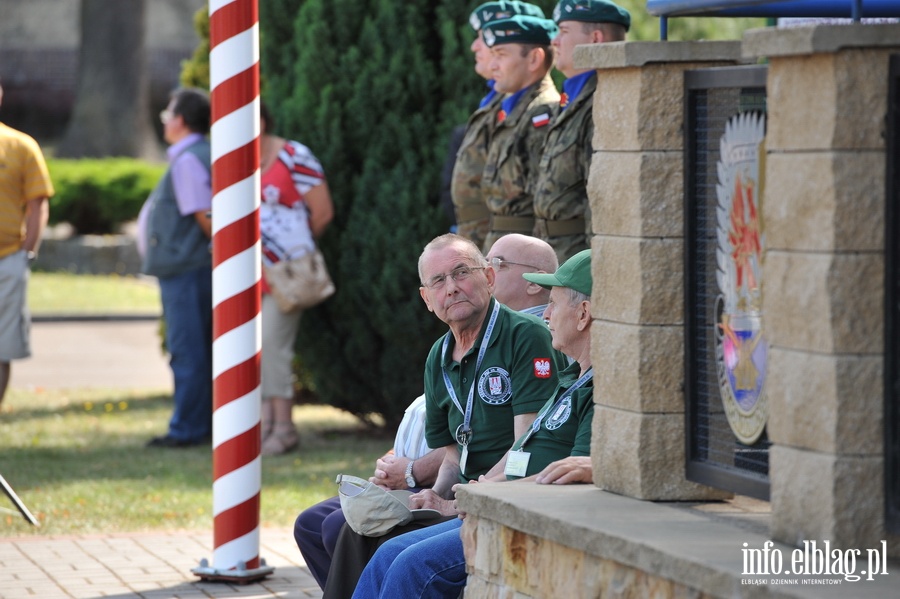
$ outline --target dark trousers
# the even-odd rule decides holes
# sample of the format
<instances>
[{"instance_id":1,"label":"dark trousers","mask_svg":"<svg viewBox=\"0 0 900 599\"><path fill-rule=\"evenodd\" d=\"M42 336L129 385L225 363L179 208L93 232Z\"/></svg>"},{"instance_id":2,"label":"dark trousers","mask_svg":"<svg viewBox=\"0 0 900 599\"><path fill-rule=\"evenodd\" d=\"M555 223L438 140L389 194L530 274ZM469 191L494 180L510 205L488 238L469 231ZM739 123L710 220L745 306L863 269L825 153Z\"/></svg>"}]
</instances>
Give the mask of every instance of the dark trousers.
<instances>
[{"instance_id":1,"label":"dark trousers","mask_svg":"<svg viewBox=\"0 0 900 599\"><path fill-rule=\"evenodd\" d=\"M381 537L367 537L357 534L347 525L343 526L338 537L322 599L351 599L358 581L370 559L381 545L388 540L411 531L416 530L457 518L455 514L452 516L443 516L413 521L405 525L396 527Z\"/></svg>"},{"instance_id":2,"label":"dark trousers","mask_svg":"<svg viewBox=\"0 0 900 599\"><path fill-rule=\"evenodd\" d=\"M295 522L294 531L295 541L312 575L323 590L326 585L326 581L340 531L345 521L341 507L339 497L335 496L312 506L300 513Z\"/></svg>"}]
</instances>

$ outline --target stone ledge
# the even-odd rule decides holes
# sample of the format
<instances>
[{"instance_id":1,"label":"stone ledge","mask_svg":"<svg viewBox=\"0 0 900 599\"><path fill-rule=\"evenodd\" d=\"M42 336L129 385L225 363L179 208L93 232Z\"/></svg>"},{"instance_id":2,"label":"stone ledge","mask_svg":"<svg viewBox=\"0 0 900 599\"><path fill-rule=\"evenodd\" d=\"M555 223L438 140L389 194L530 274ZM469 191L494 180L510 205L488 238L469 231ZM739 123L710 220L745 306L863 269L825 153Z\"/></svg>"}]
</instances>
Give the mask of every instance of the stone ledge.
<instances>
[{"instance_id":1,"label":"stone ledge","mask_svg":"<svg viewBox=\"0 0 900 599\"><path fill-rule=\"evenodd\" d=\"M717 597L762 597L822 599L853 597L863 599L896 596L896 586L891 575L878 577L873 581L845 582L832 586L817 586L742 585L742 544L746 542L750 548L761 548L770 538L764 533L752 531L737 518L732 521L698 510L685 508L695 504L646 502L605 492L591 485L547 486L528 483L464 485L457 494L460 509L480 519L493 521L526 534L632 567ZM796 548L776 542L772 549L779 549L789 565L791 552ZM900 564L889 560L887 571L896 574ZM806 577L770 576L768 578L789 579Z\"/></svg>"},{"instance_id":2,"label":"stone ledge","mask_svg":"<svg viewBox=\"0 0 900 599\"><path fill-rule=\"evenodd\" d=\"M758 57L795 56L822 53L832 53L841 49L852 48L895 47L900 46L900 25L891 24L867 25L820 25L785 28L770 28L749 30L743 35L742 53L743 59L754 59Z\"/></svg>"},{"instance_id":3,"label":"stone ledge","mask_svg":"<svg viewBox=\"0 0 900 599\"><path fill-rule=\"evenodd\" d=\"M575 67L579 69L601 69L638 67L653 63L699 62L716 61L741 61L741 41L625 41L600 44L589 44L576 47L573 58Z\"/></svg>"}]
</instances>

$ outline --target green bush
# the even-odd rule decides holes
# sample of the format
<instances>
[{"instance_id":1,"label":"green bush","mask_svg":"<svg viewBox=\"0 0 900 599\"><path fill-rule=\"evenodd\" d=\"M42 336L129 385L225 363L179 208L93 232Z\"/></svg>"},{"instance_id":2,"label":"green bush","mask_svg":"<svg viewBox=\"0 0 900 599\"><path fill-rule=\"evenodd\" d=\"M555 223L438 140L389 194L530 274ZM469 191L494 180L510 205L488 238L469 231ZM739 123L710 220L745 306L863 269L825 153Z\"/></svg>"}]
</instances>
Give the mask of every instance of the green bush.
<instances>
[{"instance_id":1,"label":"green bush","mask_svg":"<svg viewBox=\"0 0 900 599\"><path fill-rule=\"evenodd\" d=\"M80 159L76 160L48 159L48 166L56 194L50 201L50 224L66 222L72 225L78 234L104 234L116 232L118 226L137 217L142 205L165 171L165 164L154 164L132 158L114 158L110 159Z\"/></svg>"}]
</instances>

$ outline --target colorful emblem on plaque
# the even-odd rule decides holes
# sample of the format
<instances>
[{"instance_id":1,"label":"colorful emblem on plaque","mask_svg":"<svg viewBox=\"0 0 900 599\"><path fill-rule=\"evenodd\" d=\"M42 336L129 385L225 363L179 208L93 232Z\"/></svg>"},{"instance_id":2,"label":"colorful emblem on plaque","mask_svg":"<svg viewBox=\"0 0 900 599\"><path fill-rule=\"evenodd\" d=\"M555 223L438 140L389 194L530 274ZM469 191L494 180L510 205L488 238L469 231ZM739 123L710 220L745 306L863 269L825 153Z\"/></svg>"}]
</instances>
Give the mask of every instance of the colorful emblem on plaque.
<instances>
[{"instance_id":1,"label":"colorful emblem on plaque","mask_svg":"<svg viewBox=\"0 0 900 599\"><path fill-rule=\"evenodd\" d=\"M762 292L761 269L764 239L761 217L763 192L765 117L759 113L742 113L731 118L720 141L720 157L718 162L716 275L719 291L716 314L716 355L720 392L728 423L736 436L743 444L752 445L762 435L767 421L768 409L764 391L767 367L768 347L762 323Z\"/></svg>"}]
</instances>

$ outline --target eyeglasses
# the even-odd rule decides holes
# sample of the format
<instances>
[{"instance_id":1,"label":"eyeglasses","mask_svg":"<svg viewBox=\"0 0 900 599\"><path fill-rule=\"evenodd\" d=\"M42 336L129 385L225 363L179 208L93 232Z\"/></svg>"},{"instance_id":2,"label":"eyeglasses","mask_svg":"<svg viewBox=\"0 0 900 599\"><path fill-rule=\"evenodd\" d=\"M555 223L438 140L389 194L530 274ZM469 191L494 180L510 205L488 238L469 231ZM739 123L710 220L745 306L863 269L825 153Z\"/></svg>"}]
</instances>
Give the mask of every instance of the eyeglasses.
<instances>
[{"instance_id":1,"label":"eyeglasses","mask_svg":"<svg viewBox=\"0 0 900 599\"><path fill-rule=\"evenodd\" d=\"M500 270L512 265L517 265L536 270L540 270L540 268L536 266L531 265L522 263L514 262L499 257L495 257L490 259L490 263L492 267L496 270Z\"/></svg>"},{"instance_id":2,"label":"eyeglasses","mask_svg":"<svg viewBox=\"0 0 900 599\"><path fill-rule=\"evenodd\" d=\"M475 267L463 266L455 269L448 274L437 275L431 278L427 283L423 283L424 286L432 290L436 290L441 288L445 285L447 278L451 278L453 281L458 283L466 280L476 271L484 269L486 267Z\"/></svg>"},{"instance_id":3,"label":"eyeglasses","mask_svg":"<svg viewBox=\"0 0 900 599\"><path fill-rule=\"evenodd\" d=\"M172 110L166 109L159 113L159 118L161 123L165 125L176 116Z\"/></svg>"}]
</instances>

